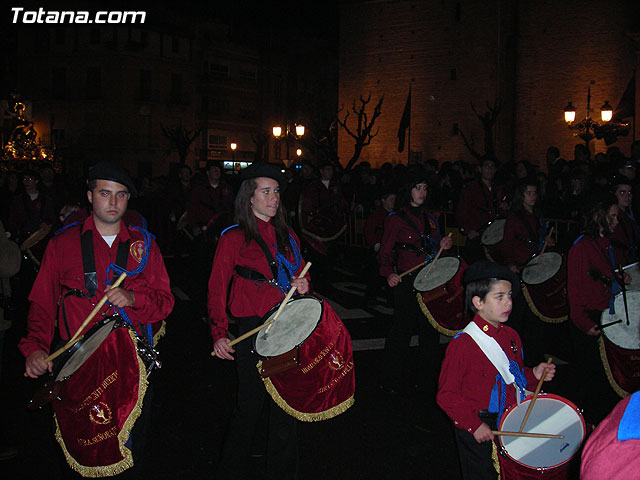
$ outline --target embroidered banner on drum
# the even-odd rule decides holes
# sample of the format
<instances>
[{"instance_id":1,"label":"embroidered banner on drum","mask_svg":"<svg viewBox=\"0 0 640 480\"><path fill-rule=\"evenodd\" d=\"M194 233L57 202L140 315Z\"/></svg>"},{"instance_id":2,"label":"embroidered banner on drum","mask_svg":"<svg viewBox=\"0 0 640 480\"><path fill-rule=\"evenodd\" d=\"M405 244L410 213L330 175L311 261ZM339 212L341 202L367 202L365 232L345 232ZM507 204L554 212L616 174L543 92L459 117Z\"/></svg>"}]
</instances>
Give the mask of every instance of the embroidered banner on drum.
<instances>
[{"instance_id":1,"label":"embroidered banner on drum","mask_svg":"<svg viewBox=\"0 0 640 480\"><path fill-rule=\"evenodd\" d=\"M322 319L313 333L300 348L300 366L263 379L267 390L275 402L287 413L302 421L319 421L334 417L345 411L354 403L355 377L351 339L345 327L329 304L325 301L322 306Z\"/></svg>"},{"instance_id":2,"label":"embroidered banner on drum","mask_svg":"<svg viewBox=\"0 0 640 480\"><path fill-rule=\"evenodd\" d=\"M56 423L56 438L62 448L68 463L76 471L86 477L99 477L115 475L133 466L132 453L125 445L129 438L131 430L140 413L147 384L145 367L138 357L133 333L127 328L115 328L76 372L65 382L59 400L53 401Z\"/></svg>"}]
</instances>

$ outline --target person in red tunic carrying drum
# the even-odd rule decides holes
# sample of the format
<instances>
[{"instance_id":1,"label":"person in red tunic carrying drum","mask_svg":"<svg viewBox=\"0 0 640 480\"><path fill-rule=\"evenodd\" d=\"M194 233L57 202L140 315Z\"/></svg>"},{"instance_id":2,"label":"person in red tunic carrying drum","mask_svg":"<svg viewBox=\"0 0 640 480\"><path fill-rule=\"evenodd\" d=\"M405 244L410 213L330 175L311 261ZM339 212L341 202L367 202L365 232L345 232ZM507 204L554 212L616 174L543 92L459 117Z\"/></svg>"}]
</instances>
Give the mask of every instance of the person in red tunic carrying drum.
<instances>
[{"instance_id":1,"label":"person in red tunic carrying drum","mask_svg":"<svg viewBox=\"0 0 640 480\"><path fill-rule=\"evenodd\" d=\"M55 368L53 362L47 359L57 323L60 338L65 341L81 333L88 337L91 328L107 320L111 312L117 310L122 318L128 318L131 328L140 337L152 337L151 326L160 324L171 312L175 302L159 247L145 230L126 226L122 220L131 195L135 195L135 186L126 172L116 165L104 162L93 166L89 171L87 197L93 208L92 214L83 221L64 227L48 244L40 270L29 297L31 304L27 320L27 335L19 342L19 349L26 358L26 376L36 378ZM134 428L129 442L123 431L144 424L136 422L142 406L144 417L151 407L145 399L146 382L140 380L139 363L131 331L126 328L115 328L102 345L112 345L114 338L124 338L123 343L115 342L115 357L101 362L102 350L98 350L67 380L60 399L56 399L53 404L61 436L60 442L72 468L84 475L93 477L112 475L131 467L145 440ZM104 296L109 302L99 309L98 320L93 320L80 331L80 327L91 317L90 313ZM129 273L120 287L109 288L117 276L111 271ZM121 399L110 396L123 383L122 389L136 392L132 399L122 393ZM88 379L103 368L108 368L108 376L95 378L91 384ZM91 422L77 423L86 416L81 414L88 406L91 410ZM62 414L68 408L77 413L67 418ZM69 404L75 396L79 396L79 404ZM121 418L121 411L128 411L129 418ZM85 402L86 397L94 399L95 404ZM123 428L114 435L116 424Z\"/></svg>"},{"instance_id":2,"label":"person in red tunic carrying drum","mask_svg":"<svg viewBox=\"0 0 640 480\"><path fill-rule=\"evenodd\" d=\"M435 381L439 357L438 353L439 335L422 316L413 289L414 272L403 277L399 275L428 260L433 260L439 247L449 250L453 243L450 237L442 238L439 229L436 217L426 212L426 204L428 188L424 171L415 170L409 173L409 178L398 196L398 212L386 217L379 255L380 265L379 274L386 278L388 284L394 290L394 317L385 343L384 360L380 382L383 391L394 394L400 390L405 382L410 352L410 339L415 330L419 329L420 367L419 378L410 383L420 390L435 392Z\"/></svg>"},{"instance_id":3,"label":"person in red tunic carrying drum","mask_svg":"<svg viewBox=\"0 0 640 480\"><path fill-rule=\"evenodd\" d=\"M569 251L568 266L568 293L574 352L574 364L579 366L577 374L578 385L577 402L584 410L585 418L590 422L597 423L607 415L618 400L609 387L605 371L600 360L598 340L602 332L600 328L602 313L613 308L615 295L621 292L623 280L625 285L631 282L631 276L624 272L622 277L615 271L619 265L615 257L608 235L617 227L620 211L615 196L609 196L603 199L598 197L587 208L584 215L583 235L579 236ZM625 322L625 311L617 312Z\"/></svg>"},{"instance_id":4,"label":"person in red tunic carrying drum","mask_svg":"<svg viewBox=\"0 0 640 480\"><path fill-rule=\"evenodd\" d=\"M215 355L225 360L235 360L238 377L238 397L218 466L218 476L230 475L234 478L247 478L251 443L266 395L265 387L256 368L257 357L253 355L251 342L245 341L233 348L228 337L229 313L235 318L240 334L250 331L260 323L261 318L275 305L282 301L289 287L296 287L298 294L306 294L310 289L309 277L296 278L306 265L300 254L300 243L295 233L287 227L280 199L280 191L286 184L286 179L273 165L256 163L242 171L242 181L235 203L235 215L238 226L224 232L217 247L209 282L208 308ZM269 478L287 479L296 478L298 459L296 433L296 420L270 400L267 464Z\"/></svg>"},{"instance_id":5,"label":"person in red tunic carrying drum","mask_svg":"<svg viewBox=\"0 0 640 480\"><path fill-rule=\"evenodd\" d=\"M463 479L498 479L498 474L492 460L492 441L495 437L493 432L506 407L516 403L516 396L524 400L524 388L536 384L546 369L545 380L550 381L555 375L555 366L551 363L541 363L532 369L524 366L522 346L517 332L504 324L509 318L512 307L512 295L519 287L519 278L505 266L486 261L480 261L468 267L464 274L465 292L465 308L476 316L448 345L440 375L437 402L454 423Z\"/></svg>"}]
</instances>

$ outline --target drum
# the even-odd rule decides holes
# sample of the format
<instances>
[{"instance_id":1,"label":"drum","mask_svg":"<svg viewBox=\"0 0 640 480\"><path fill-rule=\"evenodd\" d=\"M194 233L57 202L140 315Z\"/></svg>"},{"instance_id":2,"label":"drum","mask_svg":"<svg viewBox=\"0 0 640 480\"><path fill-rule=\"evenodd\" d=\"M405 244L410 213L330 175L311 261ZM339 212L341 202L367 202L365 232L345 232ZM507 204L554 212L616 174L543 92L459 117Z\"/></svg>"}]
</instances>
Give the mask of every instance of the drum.
<instances>
[{"instance_id":1,"label":"drum","mask_svg":"<svg viewBox=\"0 0 640 480\"><path fill-rule=\"evenodd\" d=\"M563 439L532 438L513 436L499 436L498 441L501 452L499 456L502 480L536 479L541 478L553 480L568 478L569 464L580 448L586 433L585 422L578 408L565 398L550 394L540 394L537 399L525 426L524 432L563 435ZM513 406L505 411L500 421L499 431L518 432L533 396L529 395L520 405Z\"/></svg>"},{"instance_id":2,"label":"drum","mask_svg":"<svg viewBox=\"0 0 640 480\"><path fill-rule=\"evenodd\" d=\"M456 257L443 257L436 261L428 276L425 276L428 266L419 272L414 281L414 286L418 291L416 297L421 310L431 325L439 332L445 335L454 336L465 327L469 320L466 316L464 310L464 288L462 282L463 273L467 266L465 261Z\"/></svg>"},{"instance_id":3,"label":"drum","mask_svg":"<svg viewBox=\"0 0 640 480\"><path fill-rule=\"evenodd\" d=\"M302 421L318 421L328 419L343 413L354 403L355 375L350 335L330 305L322 299L309 295L303 295L290 300L274 323L259 332L254 341L254 350L264 360L284 354L292 350L297 350L298 365L263 379L267 390L276 404L289 414ZM279 305L269 311L263 320L265 322L273 318ZM258 364L259 371L263 366L262 359Z\"/></svg>"},{"instance_id":4,"label":"drum","mask_svg":"<svg viewBox=\"0 0 640 480\"><path fill-rule=\"evenodd\" d=\"M144 345L144 341L136 336L132 329L125 327L119 316L105 318L96 324L82 339L72 346L59 363L54 374L57 385L61 385L57 398L53 402L56 425L56 437L71 468L85 476L94 477L115 475L134 465L131 451L125 445L135 422L140 414L147 385L146 376L157 363L156 351Z\"/></svg>"},{"instance_id":5,"label":"drum","mask_svg":"<svg viewBox=\"0 0 640 480\"><path fill-rule=\"evenodd\" d=\"M346 231L346 223L342 214L325 210L312 214L305 212L303 205L308 201L303 193L300 197L298 204L298 217L302 233L307 235L321 242L326 242L334 240L341 236Z\"/></svg>"},{"instance_id":6,"label":"drum","mask_svg":"<svg viewBox=\"0 0 640 480\"><path fill-rule=\"evenodd\" d=\"M554 252L547 252L532 258L522 272L523 294L532 312L543 321L550 323L560 323L568 320L567 281L567 266L563 256Z\"/></svg>"},{"instance_id":7,"label":"drum","mask_svg":"<svg viewBox=\"0 0 640 480\"><path fill-rule=\"evenodd\" d=\"M487 259L499 263L503 263L503 256L501 251L505 225L506 221L505 219L497 219L487 225L481 235L481 243L483 246Z\"/></svg>"},{"instance_id":8,"label":"drum","mask_svg":"<svg viewBox=\"0 0 640 480\"><path fill-rule=\"evenodd\" d=\"M629 312L629 325L627 325L624 304L624 299L621 293L615 297L614 302L615 314L611 315L607 308L601 315L601 325L619 320L622 322L607 327L602 330L603 334L599 340L600 346L600 355L610 383L613 389L623 398L639 389L640 383L640 291L627 291L627 304Z\"/></svg>"},{"instance_id":9,"label":"drum","mask_svg":"<svg viewBox=\"0 0 640 480\"><path fill-rule=\"evenodd\" d=\"M631 279L631 283L626 286L627 290L631 290L640 291L640 262L636 262L634 263L623 267L624 272L630 275Z\"/></svg>"}]
</instances>

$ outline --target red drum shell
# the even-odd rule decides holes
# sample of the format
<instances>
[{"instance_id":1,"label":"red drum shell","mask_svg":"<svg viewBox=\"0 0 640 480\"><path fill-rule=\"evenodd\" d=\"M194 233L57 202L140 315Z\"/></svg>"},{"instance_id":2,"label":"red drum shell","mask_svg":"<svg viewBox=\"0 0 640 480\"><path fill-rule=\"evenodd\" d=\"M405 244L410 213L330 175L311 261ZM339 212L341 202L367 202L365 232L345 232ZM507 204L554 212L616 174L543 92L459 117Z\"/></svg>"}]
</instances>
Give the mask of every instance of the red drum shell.
<instances>
[{"instance_id":1,"label":"red drum shell","mask_svg":"<svg viewBox=\"0 0 640 480\"><path fill-rule=\"evenodd\" d=\"M568 275L566 258L563 255L561 266L556 275L544 282L536 285L522 283L524 296L532 311L537 317L546 322L551 323L560 323L568 320L568 306L567 287Z\"/></svg>"},{"instance_id":2,"label":"red drum shell","mask_svg":"<svg viewBox=\"0 0 640 480\"><path fill-rule=\"evenodd\" d=\"M634 350L622 348L616 345L604 336L600 336L599 342L601 359L611 386L618 395L623 398L640 389L640 350Z\"/></svg>"},{"instance_id":3,"label":"red drum shell","mask_svg":"<svg viewBox=\"0 0 640 480\"><path fill-rule=\"evenodd\" d=\"M417 300L421 310L433 327L439 332L445 335L454 336L466 326L469 321L464 312L464 287L462 283L463 274L467 266L466 262L460 257L460 267L458 271L450 281L443 285L425 292L417 292Z\"/></svg>"},{"instance_id":4,"label":"red drum shell","mask_svg":"<svg viewBox=\"0 0 640 480\"><path fill-rule=\"evenodd\" d=\"M507 438L513 439L515 437L497 437L497 443L499 452L500 474L502 480L567 480L571 472L570 465L574 462L579 462L580 446L586 436L586 425L578 408L570 401L560 396L551 394L541 394L532 410L532 414L536 411L536 407L540 408L538 402L546 399L556 405L562 405L561 411L569 413L573 416L577 414L579 421L574 424L572 434L579 430L583 433L580 439L577 435L570 440L565 437L567 447L576 449L575 453L563 462L550 468L535 468L512 458L507 451L501 451L502 439ZM507 409L500 420L499 430L510 431L517 431L520 424L520 419L524 417L533 396L529 394L520 405L513 405ZM517 409L518 421L514 422L506 418ZM558 434L562 431L554 430L539 433ZM566 445L562 444L559 451L561 453ZM531 415L528 425L535 415ZM537 439L523 439L530 440L534 443ZM525 431L529 431L529 427L525 426ZM531 452L536 451L533 445ZM559 439L554 441L563 442Z\"/></svg>"},{"instance_id":5,"label":"red drum shell","mask_svg":"<svg viewBox=\"0 0 640 480\"><path fill-rule=\"evenodd\" d=\"M300 345L300 365L263 379L266 387L275 402L287 413L302 421L318 421L328 419L343 413L354 403L355 377L351 339L348 331L335 312L327 302L323 300L322 317L318 325L309 338Z\"/></svg>"}]
</instances>

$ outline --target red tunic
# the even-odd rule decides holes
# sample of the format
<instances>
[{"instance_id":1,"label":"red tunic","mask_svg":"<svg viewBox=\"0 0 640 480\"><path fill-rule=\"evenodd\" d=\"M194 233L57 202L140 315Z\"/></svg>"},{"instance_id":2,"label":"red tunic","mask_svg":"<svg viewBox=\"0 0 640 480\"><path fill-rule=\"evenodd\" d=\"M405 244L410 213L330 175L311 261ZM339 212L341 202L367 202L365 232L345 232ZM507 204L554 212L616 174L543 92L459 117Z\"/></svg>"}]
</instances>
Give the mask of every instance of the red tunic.
<instances>
[{"instance_id":1,"label":"red tunic","mask_svg":"<svg viewBox=\"0 0 640 480\"><path fill-rule=\"evenodd\" d=\"M587 311L592 310L603 311L609 307L610 293L606 285L600 280L594 279L589 273L590 268L596 270L607 278L611 277L611 264L608 257L609 239L602 237L595 238L585 235L574 244L569 251L568 264L568 293L570 312L570 317L576 327L585 332L589 331L595 324L588 316Z\"/></svg>"},{"instance_id":2,"label":"red tunic","mask_svg":"<svg viewBox=\"0 0 640 480\"><path fill-rule=\"evenodd\" d=\"M618 440L618 430L622 419L631 400L637 404L639 393L635 393L619 402L612 412L603 420L589 437L583 449L580 476L581 480L599 480L603 479L614 480L628 480L634 478L638 475L638 459L640 455L640 439L632 438L622 441Z\"/></svg>"},{"instance_id":3,"label":"red tunic","mask_svg":"<svg viewBox=\"0 0 640 480\"><path fill-rule=\"evenodd\" d=\"M498 213L497 207L504 199L503 189L494 185L490 191L481 179L471 183L461 190L456 214L458 225L464 233L473 230L479 231L491 221L495 219Z\"/></svg>"},{"instance_id":4,"label":"red tunic","mask_svg":"<svg viewBox=\"0 0 640 480\"><path fill-rule=\"evenodd\" d=\"M303 193L302 206L302 211L308 215L333 215L341 213L346 213L348 209L348 204L343 195L339 183L333 180L329 184L329 188L325 187L321 180L313 180L306 188Z\"/></svg>"},{"instance_id":5,"label":"red tunic","mask_svg":"<svg viewBox=\"0 0 640 480\"><path fill-rule=\"evenodd\" d=\"M364 228L364 234L366 242L369 247L374 248L376 244L381 243L384 229L384 223L390 212L383 208L379 208L370 214L365 223Z\"/></svg>"},{"instance_id":6,"label":"red tunic","mask_svg":"<svg viewBox=\"0 0 640 480\"><path fill-rule=\"evenodd\" d=\"M523 210L518 214L512 214L506 219L503 238L501 246L504 260L506 264L525 265L539 250L539 230L540 226L537 215ZM523 219L531 226L529 231L526 226L521 219ZM531 237L530 230L535 234L533 239Z\"/></svg>"},{"instance_id":7,"label":"red tunic","mask_svg":"<svg viewBox=\"0 0 640 480\"><path fill-rule=\"evenodd\" d=\"M640 235L638 224L628 215L622 209L618 218L619 222L613 233L608 235L614 250L615 261L619 264L625 266L637 261L637 252Z\"/></svg>"},{"instance_id":8,"label":"red tunic","mask_svg":"<svg viewBox=\"0 0 640 480\"><path fill-rule=\"evenodd\" d=\"M280 289L269 284L256 284L256 281L241 277L234 269L235 265L241 265L260 272L269 280L273 276L264 253L258 244L253 240L247 245L241 228L234 228L222 234L217 247L208 286L208 309L211 326L211 332L214 342L221 338L227 338L228 321L227 308L232 317L247 317L254 316L263 317L273 306L282 301L285 295ZM275 230L271 223L256 219L259 228L259 232L275 258L276 246ZM296 234L290 231L299 249L300 244ZM296 274L304 268L305 263L302 259ZM293 263L294 259L292 254L286 257ZM232 281L230 290L227 288Z\"/></svg>"},{"instance_id":9,"label":"red tunic","mask_svg":"<svg viewBox=\"0 0 640 480\"><path fill-rule=\"evenodd\" d=\"M205 226L213 216L220 212L231 211L233 207L233 192L230 186L222 182L215 188L208 184L194 186L188 206L188 215L189 223L192 228Z\"/></svg>"},{"instance_id":10,"label":"red tunic","mask_svg":"<svg viewBox=\"0 0 640 480\"><path fill-rule=\"evenodd\" d=\"M380 275L387 277L394 272L394 265L396 266L399 274L425 261L427 254L401 248L397 244L411 245L416 249L422 248L422 240L419 233L425 232L423 209L418 210L417 216L411 209L404 207L399 212L385 217L384 229L379 256L381 265L380 270ZM429 224L428 233L431 238L430 242L434 250L437 251L441 238L437 222L435 217L425 213ZM400 212L407 215L412 221L419 231L414 230L412 226L401 217ZM393 261L397 255L397 262Z\"/></svg>"},{"instance_id":11,"label":"red tunic","mask_svg":"<svg viewBox=\"0 0 640 480\"><path fill-rule=\"evenodd\" d=\"M498 371L471 337L462 332L452 339L447 348L440 375L437 398L437 403L451 419L457 427L472 433L483 423L478 416L479 411L488 409L492 391ZM531 368L523 366L521 339L515 330L500 323L496 328L477 315L472 319L486 334L495 339L510 360L516 361L521 369L523 368L528 385L536 385L537 381ZM516 386L507 385L505 407L516 404Z\"/></svg>"},{"instance_id":12,"label":"red tunic","mask_svg":"<svg viewBox=\"0 0 640 480\"><path fill-rule=\"evenodd\" d=\"M129 230L121 220L120 231L110 248L97 231L92 214L80 225L71 227L54 237L47 246L41 267L29 297L31 304L27 322L27 335L19 342L19 349L25 357L40 349L48 352L53 338L56 321L61 338L68 339L64 325L61 306L57 303L67 289L78 289L86 292L85 288L81 249L81 234L88 230L92 231L98 287L95 297L85 298L69 295L64 301L69 329L73 335L104 294L106 282L106 268L115 261L120 242L131 241L126 269L133 272L140 264L139 248L144 244L142 233L134 229ZM134 305L124 310L139 332L141 324L149 324L161 321L171 313L174 303L174 298L171 292L169 280L160 251L156 243L152 241L146 268L139 274L125 279L121 287L133 291L135 298ZM102 315L110 315L112 310L108 303L101 310ZM102 318L100 312L93 323Z\"/></svg>"}]
</instances>

